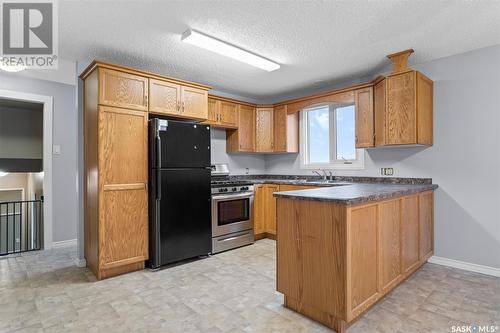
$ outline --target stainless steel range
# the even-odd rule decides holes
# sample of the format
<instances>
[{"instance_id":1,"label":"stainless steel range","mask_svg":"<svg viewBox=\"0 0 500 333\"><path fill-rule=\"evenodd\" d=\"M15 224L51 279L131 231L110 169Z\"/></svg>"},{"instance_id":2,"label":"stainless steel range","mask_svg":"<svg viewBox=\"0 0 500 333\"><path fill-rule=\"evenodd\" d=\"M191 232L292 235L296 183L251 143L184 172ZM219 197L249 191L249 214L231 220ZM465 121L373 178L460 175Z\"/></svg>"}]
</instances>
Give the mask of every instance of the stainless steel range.
<instances>
[{"instance_id":1,"label":"stainless steel range","mask_svg":"<svg viewBox=\"0 0 500 333\"><path fill-rule=\"evenodd\" d=\"M212 253L216 253L228 250L234 248L254 243L253 222L252 216L254 189L253 184L245 181L237 180L232 180L227 176L230 174L226 164L212 166L212 181L211 185L212 197Z\"/></svg>"}]
</instances>

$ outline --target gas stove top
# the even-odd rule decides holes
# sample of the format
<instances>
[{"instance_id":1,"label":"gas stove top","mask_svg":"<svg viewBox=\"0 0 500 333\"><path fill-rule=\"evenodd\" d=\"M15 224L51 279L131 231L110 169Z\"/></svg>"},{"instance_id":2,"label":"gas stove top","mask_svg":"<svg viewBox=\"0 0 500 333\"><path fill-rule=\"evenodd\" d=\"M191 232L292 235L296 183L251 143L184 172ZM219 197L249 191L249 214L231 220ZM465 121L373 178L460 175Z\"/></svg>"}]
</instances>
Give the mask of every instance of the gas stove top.
<instances>
[{"instance_id":1,"label":"gas stove top","mask_svg":"<svg viewBox=\"0 0 500 333\"><path fill-rule=\"evenodd\" d=\"M224 187L239 186L254 185L251 182L243 180L238 180L222 179L218 179L216 180L212 179L211 183L211 187L214 188Z\"/></svg>"}]
</instances>

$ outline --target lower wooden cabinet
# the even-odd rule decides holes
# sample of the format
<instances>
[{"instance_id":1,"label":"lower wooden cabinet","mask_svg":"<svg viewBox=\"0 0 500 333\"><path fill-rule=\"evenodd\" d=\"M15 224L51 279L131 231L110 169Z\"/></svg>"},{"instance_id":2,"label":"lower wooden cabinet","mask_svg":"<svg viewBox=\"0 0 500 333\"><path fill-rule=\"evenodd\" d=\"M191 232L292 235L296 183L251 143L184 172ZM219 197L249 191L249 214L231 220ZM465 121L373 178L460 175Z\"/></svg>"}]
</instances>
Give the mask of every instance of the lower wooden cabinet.
<instances>
[{"instance_id":1,"label":"lower wooden cabinet","mask_svg":"<svg viewBox=\"0 0 500 333\"><path fill-rule=\"evenodd\" d=\"M260 184L254 186L255 192L253 213L254 227L254 234L257 238L266 237L274 238L277 233L276 226L276 199L273 195L273 193L278 191L282 192L285 191L302 190L306 189L317 188L317 186L306 185L270 184Z\"/></svg>"},{"instance_id":2,"label":"lower wooden cabinet","mask_svg":"<svg viewBox=\"0 0 500 333\"><path fill-rule=\"evenodd\" d=\"M370 203L351 206L326 202L277 198L277 290L285 295L285 306L334 328L338 331L344 331L347 326L422 265L433 252L433 192L429 191L406 196Z\"/></svg>"},{"instance_id":3,"label":"lower wooden cabinet","mask_svg":"<svg viewBox=\"0 0 500 333\"><path fill-rule=\"evenodd\" d=\"M349 209L351 218L347 220L348 226L348 237L347 248L349 252L347 261L351 267L348 284L348 320L355 318L391 290L423 264L433 252L432 238L433 230L433 192L429 191L403 197L360 206L355 206Z\"/></svg>"},{"instance_id":4,"label":"lower wooden cabinet","mask_svg":"<svg viewBox=\"0 0 500 333\"><path fill-rule=\"evenodd\" d=\"M274 184L263 184L255 186L254 211L254 234L258 237L272 236L276 235L276 198L273 197L273 193L279 191L279 186Z\"/></svg>"}]
</instances>

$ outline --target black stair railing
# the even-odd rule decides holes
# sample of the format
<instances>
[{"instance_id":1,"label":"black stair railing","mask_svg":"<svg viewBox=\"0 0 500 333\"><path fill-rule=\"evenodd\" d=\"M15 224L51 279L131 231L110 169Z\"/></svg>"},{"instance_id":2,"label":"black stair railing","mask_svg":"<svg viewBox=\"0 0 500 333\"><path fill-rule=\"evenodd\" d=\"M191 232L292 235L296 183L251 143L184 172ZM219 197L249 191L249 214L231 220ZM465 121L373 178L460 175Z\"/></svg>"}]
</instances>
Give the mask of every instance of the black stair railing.
<instances>
[{"instance_id":1,"label":"black stair railing","mask_svg":"<svg viewBox=\"0 0 500 333\"><path fill-rule=\"evenodd\" d=\"M15 253L42 249L43 227L43 199L41 200L15 201L0 201L0 256Z\"/></svg>"}]
</instances>

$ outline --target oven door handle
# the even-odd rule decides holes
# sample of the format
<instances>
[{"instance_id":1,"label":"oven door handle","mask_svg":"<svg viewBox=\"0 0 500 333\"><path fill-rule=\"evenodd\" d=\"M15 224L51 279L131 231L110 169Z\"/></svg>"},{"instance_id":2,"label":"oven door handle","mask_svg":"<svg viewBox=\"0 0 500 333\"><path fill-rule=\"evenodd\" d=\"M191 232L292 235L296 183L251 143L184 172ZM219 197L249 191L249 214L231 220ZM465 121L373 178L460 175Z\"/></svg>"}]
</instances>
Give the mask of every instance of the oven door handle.
<instances>
[{"instance_id":1,"label":"oven door handle","mask_svg":"<svg viewBox=\"0 0 500 333\"><path fill-rule=\"evenodd\" d=\"M229 200L236 199L247 198L251 198L253 195L253 193L243 193L239 194L221 195L216 195L212 196L212 200L215 201Z\"/></svg>"}]
</instances>

